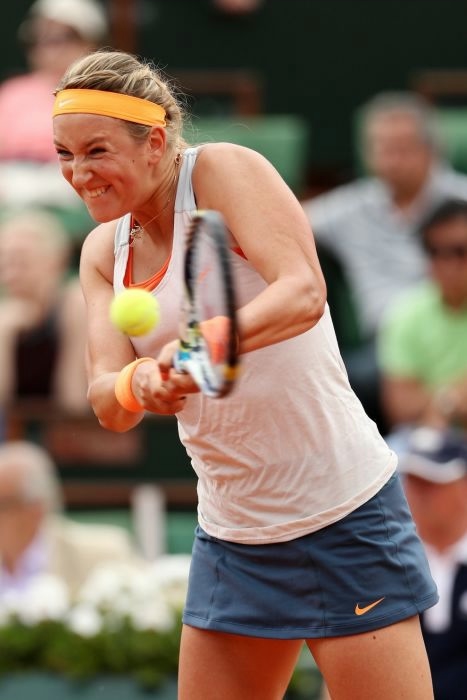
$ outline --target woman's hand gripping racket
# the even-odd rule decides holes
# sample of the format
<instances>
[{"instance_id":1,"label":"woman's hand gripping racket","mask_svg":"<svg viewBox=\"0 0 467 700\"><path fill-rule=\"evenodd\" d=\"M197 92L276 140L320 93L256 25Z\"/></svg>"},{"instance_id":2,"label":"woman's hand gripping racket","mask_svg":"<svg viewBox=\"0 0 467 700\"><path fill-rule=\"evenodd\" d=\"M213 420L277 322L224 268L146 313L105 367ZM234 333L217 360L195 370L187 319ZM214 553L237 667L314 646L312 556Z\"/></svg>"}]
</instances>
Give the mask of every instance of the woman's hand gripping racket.
<instances>
[{"instance_id":1,"label":"woman's hand gripping racket","mask_svg":"<svg viewBox=\"0 0 467 700\"><path fill-rule=\"evenodd\" d=\"M184 269L185 293L180 331L179 348L174 359L174 368L180 372L188 372L205 395L219 398L225 396L232 389L238 370L238 344L235 297L233 279L230 263L227 229L220 213L212 210L196 212L187 235Z\"/></svg>"}]
</instances>

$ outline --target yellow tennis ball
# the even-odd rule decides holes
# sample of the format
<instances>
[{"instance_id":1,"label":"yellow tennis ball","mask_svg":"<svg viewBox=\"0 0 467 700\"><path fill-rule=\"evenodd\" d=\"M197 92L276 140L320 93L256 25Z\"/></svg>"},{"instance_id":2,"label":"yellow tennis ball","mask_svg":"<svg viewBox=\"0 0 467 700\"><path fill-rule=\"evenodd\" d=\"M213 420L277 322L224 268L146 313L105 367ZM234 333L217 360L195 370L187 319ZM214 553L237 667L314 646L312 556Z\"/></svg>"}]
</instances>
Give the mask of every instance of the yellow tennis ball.
<instances>
[{"instance_id":1,"label":"yellow tennis ball","mask_svg":"<svg viewBox=\"0 0 467 700\"><path fill-rule=\"evenodd\" d=\"M160 315L159 304L156 298L149 292L142 289L133 288L125 290L116 295L112 301L110 308L110 318L113 324L121 331L130 336L140 336L148 333L155 328L159 321Z\"/></svg>"}]
</instances>

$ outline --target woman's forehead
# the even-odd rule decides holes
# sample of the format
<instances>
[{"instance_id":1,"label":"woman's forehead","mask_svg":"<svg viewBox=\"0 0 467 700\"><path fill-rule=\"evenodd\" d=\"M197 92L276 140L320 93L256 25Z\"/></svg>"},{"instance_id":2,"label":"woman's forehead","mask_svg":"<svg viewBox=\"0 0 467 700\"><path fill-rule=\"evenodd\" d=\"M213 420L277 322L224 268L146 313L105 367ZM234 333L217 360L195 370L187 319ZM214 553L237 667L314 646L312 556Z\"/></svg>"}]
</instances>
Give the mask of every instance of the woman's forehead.
<instances>
[{"instance_id":1,"label":"woman's forehead","mask_svg":"<svg viewBox=\"0 0 467 700\"><path fill-rule=\"evenodd\" d=\"M115 140L119 140L126 137L131 138L128 130L121 120L106 116L89 114L64 114L53 117L53 128L55 140L61 142L67 139L76 139L82 142L106 139Z\"/></svg>"}]
</instances>

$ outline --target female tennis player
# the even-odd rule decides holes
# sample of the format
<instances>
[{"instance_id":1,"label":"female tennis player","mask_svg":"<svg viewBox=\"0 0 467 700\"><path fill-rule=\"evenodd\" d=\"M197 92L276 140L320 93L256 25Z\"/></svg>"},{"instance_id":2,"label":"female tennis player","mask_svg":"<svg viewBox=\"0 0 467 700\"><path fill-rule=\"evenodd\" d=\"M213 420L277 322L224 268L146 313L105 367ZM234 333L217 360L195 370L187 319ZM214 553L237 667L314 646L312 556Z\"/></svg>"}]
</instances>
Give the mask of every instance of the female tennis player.
<instances>
[{"instance_id":1,"label":"female tennis player","mask_svg":"<svg viewBox=\"0 0 467 700\"><path fill-rule=\"evenodd\" d=\"M198 478L199 522L195 537L180 652L179 693L181 700L282 699L304 640L313 654L334 700L427 699L433 697L430 674L417 615L438 600L396 473L396 460L350 388L336 342L312 235L300 204L272 166L257 152L224 142L189 148L182 138L182 112L173 92L152 65L125 53L101 51L73 63L57 87L53 121L55 143L63 175L81 197L98 224L83 245L80 275L88 310L89 399L101 425L113 431L127 431L144 419L145 411L177 415L180 433ZM190 376L173 370L183 285L183 256L188 222L197 208L220 211L231 235L230 253L236 284L242 371L233 391L221 400L204 396ZM132 285L152 290L161 305L161 323L152 333L138 338L126 338L109 322L109 306L114 293Z\"/></svg>"}]
</instances>

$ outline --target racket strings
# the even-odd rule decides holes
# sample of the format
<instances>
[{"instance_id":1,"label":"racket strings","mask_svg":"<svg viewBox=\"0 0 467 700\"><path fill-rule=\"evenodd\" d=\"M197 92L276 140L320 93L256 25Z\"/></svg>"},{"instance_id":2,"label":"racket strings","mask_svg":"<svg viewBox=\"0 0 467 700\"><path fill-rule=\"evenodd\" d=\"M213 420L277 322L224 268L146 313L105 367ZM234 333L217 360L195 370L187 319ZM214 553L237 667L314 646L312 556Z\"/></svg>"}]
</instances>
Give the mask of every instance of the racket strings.
<instances>
[{"instance_id":1,"label":"racket strings","mask_svg":"<svg viewBox=\"0 0 467 700\"><path fill-rule=\"evenodd\" d=\"M236 322L236 309L227 238L224 225L216 212L206 212L200 216L195 217L187 234L187 246L185 260L186 307L181 335L180 359L186 370L192 374L204 393L213 396L223 396L228 393L236 377L238 346Z\"/></svg>"},{"instance_id":2,"label":"racket strings","mask_svg":"<svg viewBox=\"0 0 467 700\"><path fill-rule=\"evenodd\" d=\"M200 236L196 260L195 301L200 322L200 329L209 351L211 360L214 364L223 365L229 362L229 358L231 354L232 320L232 310L229 306L229 299L231 290L228 286L229 282L225 274L226 262L224 258L226 252L216 241L205 233Z\"/></svg>"}]
</instances>

